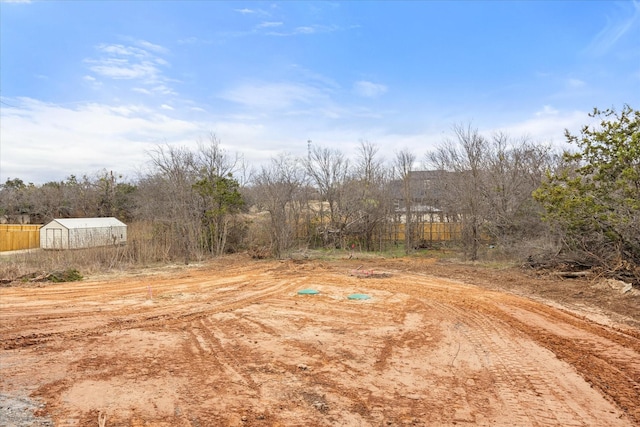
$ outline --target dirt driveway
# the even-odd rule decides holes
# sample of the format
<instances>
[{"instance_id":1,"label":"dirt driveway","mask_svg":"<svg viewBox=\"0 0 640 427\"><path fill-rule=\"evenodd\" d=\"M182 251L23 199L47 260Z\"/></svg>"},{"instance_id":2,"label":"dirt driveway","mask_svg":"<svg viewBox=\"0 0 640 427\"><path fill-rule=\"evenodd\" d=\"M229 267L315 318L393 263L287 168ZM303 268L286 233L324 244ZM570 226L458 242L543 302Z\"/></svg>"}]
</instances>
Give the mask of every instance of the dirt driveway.
<instances>
[{"instance_id":1,"label":"dirt driveway","mask_svg":"<svg viewBox=\"0 0 640 427\"><path fill-rule=\"evenodd\" d=\"M4 425L114 426L465 426L640 426L640 329L604 316L474 285L472 276L460 281L441 277L446 269L427 260L253 261L246 258L229 258L198 267L186 267L38 287L0 288L0 412L5 412ZM18 413L36 412L27 424L17 424ZM370 299L348 300L353 293L366 294ZM317 295L298 295L301 289L316 289Z\"/></svg>"}]
</instances>

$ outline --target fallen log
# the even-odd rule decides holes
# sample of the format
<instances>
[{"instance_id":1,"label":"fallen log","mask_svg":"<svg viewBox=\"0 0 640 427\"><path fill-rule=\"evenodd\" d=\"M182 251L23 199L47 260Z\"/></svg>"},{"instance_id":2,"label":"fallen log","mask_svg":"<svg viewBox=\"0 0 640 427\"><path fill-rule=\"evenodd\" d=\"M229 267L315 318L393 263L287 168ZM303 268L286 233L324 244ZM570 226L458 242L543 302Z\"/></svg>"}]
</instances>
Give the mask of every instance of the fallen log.
<instances>
[{"instance_id":1,"label":"fallen log","mask_svg":"<svg viewBox=\"0 0 640 427\"><path fill-rule=\"evenodd\" d=\"M586 277L592 274L591 271L567 271L563 272L555 272L552 274L565 278L577 278Z\"/></svg>"}]
</instances>

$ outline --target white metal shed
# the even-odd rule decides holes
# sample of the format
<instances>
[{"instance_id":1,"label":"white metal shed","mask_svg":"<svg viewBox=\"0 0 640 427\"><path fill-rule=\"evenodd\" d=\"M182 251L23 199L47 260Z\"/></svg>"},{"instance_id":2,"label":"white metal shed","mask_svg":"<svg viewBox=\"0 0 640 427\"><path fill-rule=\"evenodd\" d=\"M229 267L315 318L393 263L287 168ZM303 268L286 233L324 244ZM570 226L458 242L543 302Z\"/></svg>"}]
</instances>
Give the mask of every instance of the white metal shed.
<instances>
[{"instance_id":1,"label":"white metal shed","mask_svg":"<svg viewBox=\"0 0 640 427\"><path fill-rule=\"evenodd\" d=\"M127 225L115 218L111 217L103 218L77 218L55 219L40 228L40 246L44 249L76 249L103 246L125 244L127 239Z\"/></svg>"}]
</instances>

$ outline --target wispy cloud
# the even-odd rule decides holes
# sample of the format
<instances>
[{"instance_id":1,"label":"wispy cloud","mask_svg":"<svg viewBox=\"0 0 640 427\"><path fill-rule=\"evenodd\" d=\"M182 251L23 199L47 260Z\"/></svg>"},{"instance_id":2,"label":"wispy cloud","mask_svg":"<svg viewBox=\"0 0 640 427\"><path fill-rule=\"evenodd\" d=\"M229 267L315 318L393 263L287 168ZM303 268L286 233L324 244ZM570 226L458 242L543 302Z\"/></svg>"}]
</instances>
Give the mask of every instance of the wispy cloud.
<instances>
[{"instance_id":1,"label":"wispy cloud","mask_svg":"<svg viewBox=\"0 0 640 427\"><path fill-rule=\"evenodd\" d=\"M179 39L177 42L180 44L195 44L199 42L199 39L196 37L191 36L193 37L188 37Z\"/></svg>"},{"instance_id":2,"label":"wispy cloud","mask_svg":"<svg viewBox=\"0 0 640 427\"><path fill-rule=\"evenodd\" d=\"M542 116L556 115L560 112L558 110L549 105L545 105L542 110L535 112L535 116L539 117Z\"/></svg>"},{"instance_id":3,"label":"wispy cloud","mask_svg":"<svg viewBox=\"0 0 640 427\"><path fill-rule=\"evenodd\" d=\"M95 89L99 89L103 86L103 82L98 80L93 76L89 75L86 75L82 77L86 84Z\"/></svg>"},{"instance_id":4,"label":"wispy cloud","mask_svg":"<svg viewBox=\"0 0 640 427\"><path fill-rule=\"evenodd\" d=\"M257 9L244 8L240 9L234 9L234 11L243 15L265 15L269 17L270 13L262 9Z\"/></svg>"},{"instance_id":5,"label":"wispy cloud","mask_svg":"<svg viewBox=\"0 0 640 427\"><path fill-rule=\"evenodd\" d=\"M288 37L286 36L307 35L329 33L334 32L339 30L339 26L327 25L309 25L307 26L298 26L290 30L284 29L280 31L270 31L265 33L266 35L275 36Z\"/></svg>"},{"instance_id":6,"label":"wispy cloud","mask_svg":"<svg viewBox=\"0 0 640 427\"><path fill-rule=\"evenodd\" d=\"M634 29L640 26L640 1L634 0L630 2L619 2L615 3L619 8L615 16L607 16L607 22L603 29L596 35L587 48L587 52L597 56L605 54L624 37Z\"/></svg>"},{"instance_id":7,"label":"wispy cloud","mask_svg":"<svg viewBox=\"0 0 640 427\"><path fill-rule=\"evenodd\" d=\"M151 89L153 93L164 95L176 95L176 92L170 87L164 84L160 84L153 86Z\"/></svg>"},{"instance_id":8,"label":"wispy cloud","mask_svg":"<svg viewBox=\"0 0 640 427\"><path fill-rule=\"evenodd\" d=\"M90 69L99 75L114 79L138 79L157 80L159 73L158 67L153 63L146 61L139 63L132 63L124 59L118 58L103 58L98 60L87 60L87 63L90 64Z\"/></svg>"},{"instance_id":9,"label":"wispy cloud","mask_svg":"<svg viewBox=\"0 0 640 427\"><path fill-rule=\"evenodd\" d=\"M586 86L586 82L585 82L582 80L574 78L569 78L567 81L567 85L571 88L580 88Z\"/></svg>"},{"instance_id":10,"label":"wispy cloud","mask_svg":"<svg viewBox=\"0 0 640 427\"><path fill-rule=\"evenodd\" d=\"M268 28L278 27L283 25L283 22L266 21L261 23L256 26L257 29Z\"/></svg>"},{"instance_id":11,"label":"wispy cloud","mask_svg":"<svg viewBox=\"0 0 640 427\"><path fill-rule=\"evenodd\" d=\"M149 51L152 51L157 53L164 54L168 53L168 49L162 46L155 44L152 43L145 40L137 40L136 44Z\"/></svg>"},{"instance_id":12,"label":"wispy cloud","mask_svg":"<svg viewBox=\"0 0 640 427\"><path fill-rule=\"evenodd\" d=\"M148 95L152 95L152 93L150 90L143 88L139 87L136 87L132 88L132 91L143 94Z\"/></svg>"},{"instance_id":13,"label":"wispy cloud","mask_svg":"<svg viewBox=\"0 0 640 427\"><path fill-rule=\"evenodd\" d=\"M241 9L234 9L234 11L243 14L252 14L256 13L256 10L245 8Z\"/></svg>"},{"instance_id":14,"label":"wispy cloud","mask_svg":"<svg viewBox=\"0 0 640 427\"><path fill-rule=\"evenodd\" d=\"M360 96L371 98L377 97L387 92L388 88L384 85L367 81L357 81L353 87L354 92Z\"/></svg>"},{"instance_id":15,"label":"wispy cloud","mask_svg":"<svg viewBox=\"0 0 640 427\"><path fill-rule=\"evenodd\" d=\"M168 49L144 40L134 40L135 45L113 44L104 43L96 46L96 57L84 59L84 62L95 75L103 78L117 80L134 80L147 87L142 88L138 86L131 89L136 92L146 94L160 94L167 95L176 93L168 85L170 80L164 74L163 69L169 66L168 62L159 55L168 53ZM84 79L95 78L94 76L85 76Z\"/></svg>"},{"instance_id":16,"label":"wispy cloud","mask_svg":"<svg viewBox=\"0 0 640 427\"><path fill-rule=\"evenodd\" d=\"M288 108L298 104L310 104L324 97L322 91L315 87L299 83L260 83L258 84L244 84L226 91L221 94L222 98L245 106L255 108L278 109Z\"/></svg>"}]
</instances>

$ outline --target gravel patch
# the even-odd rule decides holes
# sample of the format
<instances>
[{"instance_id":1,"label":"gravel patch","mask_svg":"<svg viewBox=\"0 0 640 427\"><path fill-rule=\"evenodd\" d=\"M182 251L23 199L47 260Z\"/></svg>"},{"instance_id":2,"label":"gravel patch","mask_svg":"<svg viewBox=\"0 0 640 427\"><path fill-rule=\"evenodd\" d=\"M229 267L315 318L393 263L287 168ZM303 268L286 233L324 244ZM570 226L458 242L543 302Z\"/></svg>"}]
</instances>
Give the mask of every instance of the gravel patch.
<instances>
[{"instance_id":1,"label":"gravel patch","mask_svg":"<svg viewBox=\"0 0 640 427\"><path fill-rule=\"evenodd\" d=\"M35 411L44 407L45 405L28 397L20 396L12 396L4 394L0 394L0 426L11 427L53 427L54 423L51 419L43 417L38 417L34 415Z\"/></svg>"}]
</instances>

